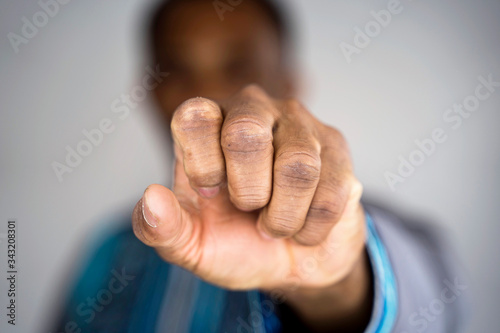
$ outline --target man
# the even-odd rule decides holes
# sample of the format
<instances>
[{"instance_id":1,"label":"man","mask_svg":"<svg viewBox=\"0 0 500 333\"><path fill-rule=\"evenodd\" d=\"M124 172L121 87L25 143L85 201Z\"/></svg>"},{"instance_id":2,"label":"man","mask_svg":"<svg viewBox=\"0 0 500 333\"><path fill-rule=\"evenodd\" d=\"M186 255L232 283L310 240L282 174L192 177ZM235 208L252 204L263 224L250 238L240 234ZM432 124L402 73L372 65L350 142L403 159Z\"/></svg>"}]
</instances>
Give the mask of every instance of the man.
<instances>
[{"instance_id":1,"label":"man","mask_svg":"<svg viewBox=\"0 0 500 333\"><path fill-rule=\"evenodd\" d=\"M153 60L169 75L154 92L166 129L171 128L176 162L173 191L157 184L149 186L135 208L132 217L133 234L128 228L105 241L90 261L68 302L57 330L81 332L277 332L284 331L341 332L456 332L463 297L459 297L463 287L439 240L422 227L410 227L386 211L361 203L362 186L353 174L347 144L339 131L322 123L297 101L288 45L289 31L281 13L267 0L242 1L170 0L161 5L152 20L151 35ZM433 299L442 299L437 312Z\"/></svg>"}]
</instances>

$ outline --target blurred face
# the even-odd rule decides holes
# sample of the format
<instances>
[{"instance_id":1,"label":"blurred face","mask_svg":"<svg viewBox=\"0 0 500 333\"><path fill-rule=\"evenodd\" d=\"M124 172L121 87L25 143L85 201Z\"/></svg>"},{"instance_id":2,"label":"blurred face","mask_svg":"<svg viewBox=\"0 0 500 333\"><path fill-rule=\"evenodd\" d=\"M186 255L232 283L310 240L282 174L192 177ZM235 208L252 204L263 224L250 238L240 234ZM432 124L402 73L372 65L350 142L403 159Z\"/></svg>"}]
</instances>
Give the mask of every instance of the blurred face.
<instances>
[{"instance_id":1,"label":"blurred face","mask_svg":"<svg viewBox=\"0 0 500 333\"><path fill-rule=\"evenodd\" d=\"M261 8L250 1L244 1L233 10L224 12L224 20L221 21L211 1L191 1L178 5L165 15L160 25L156 41L156 58L162 71L171 73L154 92L164 115L168 121L178 105L187 99L200 96L217 100L226 98L248 84L255 83L259 85L271 95L277 97L283 97L288 91L288 80L282 64L281 47L276 29Z\"/></svg>"}]
</instances>

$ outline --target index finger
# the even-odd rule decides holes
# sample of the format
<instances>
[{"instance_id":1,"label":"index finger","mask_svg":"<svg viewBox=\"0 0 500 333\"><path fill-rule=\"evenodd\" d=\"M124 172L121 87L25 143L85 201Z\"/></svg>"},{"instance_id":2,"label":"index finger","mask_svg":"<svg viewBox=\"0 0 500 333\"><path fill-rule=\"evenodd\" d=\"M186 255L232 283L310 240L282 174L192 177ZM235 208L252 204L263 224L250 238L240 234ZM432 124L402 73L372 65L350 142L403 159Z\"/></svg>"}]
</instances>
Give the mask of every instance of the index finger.
<instances>
[{"instance_id":1,"label":"index finger","mask_svg":"<svg viewBox=\"0 0 500 333\"><path fill-rule=\"evenodd\" d=\"M211 196L217 193L217 189L225 180L225 166L223 154L220 145L220 134L223 118L219 105L213 101L199 97L190 99L186 101L178 107L173 116L171 124L172 134L175 143L183 153L183 166L186 174L193 189L204 196Z\"/></svg>"}]
</instances>

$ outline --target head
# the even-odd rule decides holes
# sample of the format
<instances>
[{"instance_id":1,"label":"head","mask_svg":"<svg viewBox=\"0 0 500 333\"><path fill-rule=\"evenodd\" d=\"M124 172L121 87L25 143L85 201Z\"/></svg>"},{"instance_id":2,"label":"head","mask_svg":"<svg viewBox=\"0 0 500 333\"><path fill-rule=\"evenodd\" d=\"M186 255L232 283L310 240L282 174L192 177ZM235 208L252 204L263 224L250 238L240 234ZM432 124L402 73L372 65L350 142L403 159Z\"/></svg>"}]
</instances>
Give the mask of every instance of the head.
<instances>
[{"instance_id":1,"label":"head","mask_svg":"<svg viewBox=\"0 0 500 333\"><path fill-rule=\"evenodd\" d=\"M205 0L167 0L156 9L150 27L151 52L154 64L159 64L162 71L171 73L155 90L154 94L163 115L168 122L178 105L187 99L199 96L217 100L225 99L249 83L256 83L265 89L272 97L281 98L294 93L288 47L290 38L288 28L280 11L268 0L219 1ZM215 3L222 3L226 8L216 7Z\"/></svg>"}]
</instances>

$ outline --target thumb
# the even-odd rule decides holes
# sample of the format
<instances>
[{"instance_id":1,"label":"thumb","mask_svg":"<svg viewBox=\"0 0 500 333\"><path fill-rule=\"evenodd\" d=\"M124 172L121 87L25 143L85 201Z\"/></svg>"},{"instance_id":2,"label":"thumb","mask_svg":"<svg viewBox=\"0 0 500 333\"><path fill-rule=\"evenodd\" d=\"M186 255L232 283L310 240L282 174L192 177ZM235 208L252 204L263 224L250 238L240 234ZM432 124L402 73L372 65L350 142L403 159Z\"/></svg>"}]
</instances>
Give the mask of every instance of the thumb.
<instances>
[{"instance_id":1,"label":"thumb","mask_svg":"<svg viewBox=\"0 0 500 333\"><path fill-rule=\"evenodd\" d=\"M182 208L173 192L163 186L157 184L153 184L148 187L135 207L132 217L132 221L134 233L143 243L156 249L158 253L164 260L191 270L196 266L199 260L201 251L199 250L200 244L199 240L200 230L193 222L192 218L188 212Z\"/></svg>"}]
</instances>

